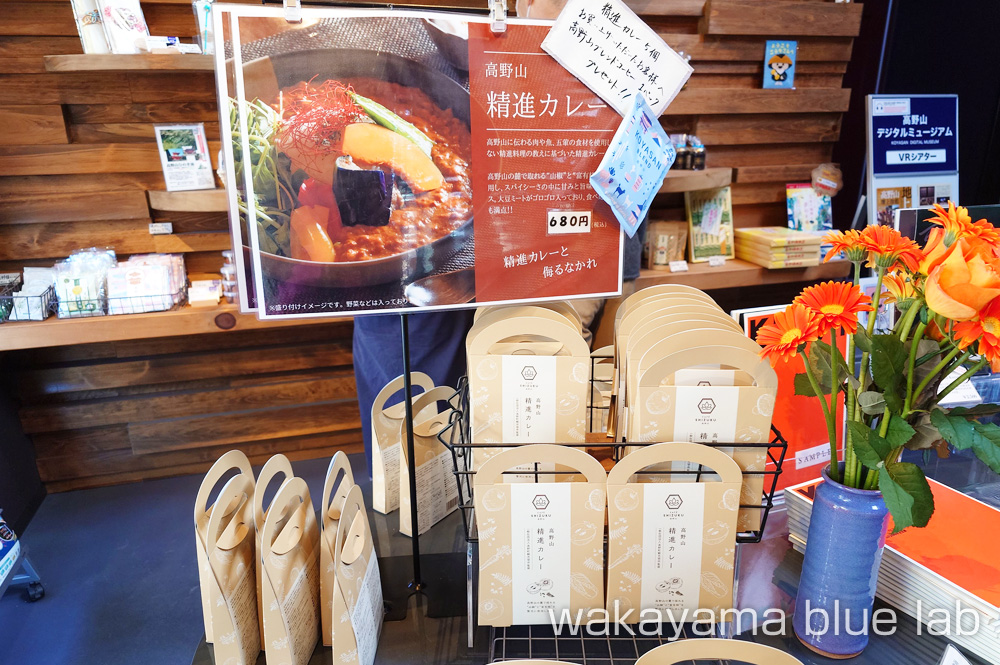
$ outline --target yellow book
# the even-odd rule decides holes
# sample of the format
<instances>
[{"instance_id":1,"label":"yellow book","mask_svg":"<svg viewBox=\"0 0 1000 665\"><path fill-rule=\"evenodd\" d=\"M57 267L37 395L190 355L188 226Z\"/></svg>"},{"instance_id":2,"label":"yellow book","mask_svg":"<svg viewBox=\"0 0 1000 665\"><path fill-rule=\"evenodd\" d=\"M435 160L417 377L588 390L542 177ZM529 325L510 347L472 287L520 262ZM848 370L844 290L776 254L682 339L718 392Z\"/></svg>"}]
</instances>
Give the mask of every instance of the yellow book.
<instances>
[{"instance_id":1,"label":"yellow book","mask_svg":"<svg viewBox=\"0 0 1000 665\"><path fill-rule=\"evenodd\" d=\"M796 246L817 246L821 245L822 234L799 231L779 226L742 228L735 230L736 238L740 241L752 242L774 248Z\"/></svg>"},{"instance_id":2,"label":"yellow book","mask_svg":"<svg viewBox=\"0 0 1000 665\"><path fill-rule=\"evenodd\" d=\"M737 248L736 255L737 258L770 269L794 268L813 267L819 265L820 261L818 256L811 259L782 259L774 260L767 256L752 252L747 252Z\"/></svg>"}]
</instances>

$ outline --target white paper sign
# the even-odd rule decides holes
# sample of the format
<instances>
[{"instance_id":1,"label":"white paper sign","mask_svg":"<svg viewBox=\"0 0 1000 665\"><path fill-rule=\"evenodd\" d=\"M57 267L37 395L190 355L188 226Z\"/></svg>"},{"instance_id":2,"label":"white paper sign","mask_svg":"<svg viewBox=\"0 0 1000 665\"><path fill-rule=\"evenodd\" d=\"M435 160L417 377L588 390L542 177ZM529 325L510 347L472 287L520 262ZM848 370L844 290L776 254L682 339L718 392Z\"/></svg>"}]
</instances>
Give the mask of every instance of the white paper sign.
<instances>
[{"instance_id":1,"label":"white paper sign","mask_svg":"<svg viewBox=\"0 0 1000 665\"><path fill-rule=\"evenodd\" d=\"M973 384L971 380L966 380L947 396L938 403L943 407L950 408L959 406L964 407L969 407L981 404L983 400L981 396ZM940 382L938 392L942 391L966 371L965 367L958 367Z\"/></svg>"},{"instance_id":2,"label":"white paper sign","mask_svg":"<svg viewBox=\"0 0 1000 665\"><path fill-rule=\"evenodd\" d=\"M676 618L685 610L695 610L699 607L701 578L702 540L704 517L705 483L650 483L643 486L643 520L641 602L641 609L653 608L663 612L675 612Z\"/></svg>"},{"instance_id":3,"label":"white paper sign","mask_svg":"<svg viewBox=\"0 0 1000 665\"><path fill-rule=\"evenodd\" d=\"M640 91L644 96L658 117L679 92L693 71L692 67L671 48L621 0L570 0L541 45L543 49L622 115L628 112Z\"/></svg>"},{"instance_id":4,"label":"white paper sign","mask_svg":"<svg viewBox=\"0 0 1000 665\"><path fill-rule=\"evenodd\" d=\"M513 624L535 624L550 623L550 610L557 618L564 609L569 609L571 593L570 574L571 510L571 483L540 483L536 484L515 484L510 486L511 506L512 579Z\"/></svg>"},{"instance_id":5,"label":"white paper sign","mask_svg":"<svg viewBox=\"0 0 1000 665\"><path fill-rule=\"evenodd\" d=\"M502 397L503 401L502 424L503 442L508 443L551 443L555 441L556 421L556 357L510 355L502 357Z\"/></svg>"},{"instance_id":6,"label":"white paper sign","mask_svg":"<svg viewBox=\"0 0 1000 665\"><path fill-rule=\"evenodd\" d=\"M373 550L371 555L359 593L358 601L351 613L351 621L354 628L358 652L358 660L361 665L372 665L375 661L379 635L382 627L384 612L382 592L376 554Z\"/></svg>"}]
</instances>

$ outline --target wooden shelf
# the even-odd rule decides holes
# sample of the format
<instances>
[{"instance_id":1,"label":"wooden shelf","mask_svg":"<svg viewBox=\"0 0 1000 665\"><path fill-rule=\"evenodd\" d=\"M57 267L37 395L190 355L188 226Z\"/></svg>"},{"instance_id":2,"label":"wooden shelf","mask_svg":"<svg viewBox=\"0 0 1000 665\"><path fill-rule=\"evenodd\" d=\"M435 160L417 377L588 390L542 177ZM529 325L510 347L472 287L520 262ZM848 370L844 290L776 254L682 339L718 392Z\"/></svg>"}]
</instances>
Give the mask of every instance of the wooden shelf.
<instances>
[{"instance_id":1,"label":"wooden shelf","mask_svg":"<svg viewBox=\"0 0 1000 665\"><path fill-rule=\"evenodd\" d=\"M13 350L164 337L223 332L269 327L281 327L330 323L331 319L287 320L262 322L254 314L241 314L237 304L223 304L215 307L198 307L186 306L174 311L67 319L52 317L44 321L22 322L9 322L0 324L0 350Z\"/></svg>"},{"instance_id":2,"label":"wooden shelf","mask_svg":"<svg viewBox=\"0 0 1000 665\"><path fill-rule=\"evenodd\" d=\"M225 189L221 189L172 192L159 190L148 190L148 195L150 208L161 211L186 212L228 212L228 199Z\"/></svg>"},{"instance_id":3,"label":"wooden shelf","mask_svg":"<svg viewBox=\"0 0 1000 665\"><path fill-rule=\"evenodd\" d=\"M131 71L214 71L214 56L195 54L155 54L143 53L126 55L102 54L85 54L49 55L44 57L46 72L106 71L112 72Z\"/></svg>"},{"instance_id":4,"label":"wooden shelf","mask_svg":"<svg viewBox=\"0 0 1000 665\"><path fill-rule=\"evenodd\" d=\"M729 186L732 181L733 168L714 167L701 170L669 170L658 193L676 193Z\"/></svg>"},{"instance_id":5,"label":"wooden shelf","mask_svg":"<svg viewBox=\"0 0 1000 665\"><path fill-rule=\"evenodd\" d=\"M689 264L689 271L673 273L667 270L643 269L636 283L636 288L640 289L658 284L679 283L705 290L784 283L805 282L840 278L848 275L852 264L843 260L822 264L816 267L784 269L769 269L737 259L729 259L724 266L712 267L707 263Z\"/></svg>"}]
</instances>

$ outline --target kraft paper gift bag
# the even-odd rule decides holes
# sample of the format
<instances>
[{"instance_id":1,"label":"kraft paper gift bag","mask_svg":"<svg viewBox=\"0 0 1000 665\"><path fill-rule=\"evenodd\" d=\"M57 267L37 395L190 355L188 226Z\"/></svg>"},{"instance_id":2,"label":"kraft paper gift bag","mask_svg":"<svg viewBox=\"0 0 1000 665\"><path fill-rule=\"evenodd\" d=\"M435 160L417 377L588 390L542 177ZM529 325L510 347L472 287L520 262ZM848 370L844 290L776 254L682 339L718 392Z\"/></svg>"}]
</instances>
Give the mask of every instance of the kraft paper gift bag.
<instances>
[{"instance_id":1,"label":"kraft paper gift bag","mask_svg":"<svg viewBox=\"0 0 1000 665\"><path fill-rule=\"evenodd\" d=\"M655 441L683 441L715 444L730 443L735 445L724 449L738 464L744 475L740 503L748 506L760 504L763 490L766 448L740 446L740 444L766 444L769 440L777 378L769 363L755 352L756 345L746 338L737 341L735 334L728 331L701 329L673 335L650 347L639 361L634 391L626 421L630 440ZM753 378L753 385L669 385L669 379L676 371L713 363L745 373ZM741 531L759 529L761 514L760 508L741 508L738 527Z\"/></svg>"},{"instance_id":2,"label":"kraft paper gift bag","mask_svg":"<svg viewBox=\"0 0 1000 665\"><path fill-rule=\"evenodd\" d=\"M260 535L263 531L268 508L264 506L264 498L270 485L277 479L277 487L280 488L284 481L295 476L290 461L283 454L276 454L265 463L257 477L253 503L254 509L253 513L254 517L256 551L260 553ZM263 619L262 566L256 565L258 612L258 618L260 634L264 635Z\"/></svg>"},{"instance_id":3,"label":"kraft paper gift bag","mask_svg":"<svg viewBox=\"0 0 1000 665\"><path fill-rule=\"evenodd\" d=\"M345 500L334 543L335 583L333 598L333 662L339 665L374 665L384 614L381 583L378 562L360 487L354 486L349 491Z\"/></svg>"},{"instance_id":4,"label":"kraft paper gift bag","mask_svg":"<svg viewBox=\"0 0 1000 665\"><path fill-rule=\"evenodd\" d=\"M656 647L639 658L634 665L677 665L695 661L738 662L750 665L803 665L802 661L787 653L776 648L743 640L708 638L700 639L683 639Z\"/></svg>"},{"instance_id":5,"label":"kraft paper gift bag","mask_svg":"<svg viewBox=\"0 0 1000 665\"><path fill-rule=\"evenodd\" d=\"M484 463L475 476L475 509L479 540L479 621L480 625L503 626L530 624L550 624L568 610L575 623L578 611L584 619L590 610L604 607L604 536L606 474L600 462L582 450L562 446L538 444L505 450ZM562 482L524 483L504 482L504 472L535 462L556 464L579 473Z\"/></svg>"},{"instance_id":6,"label":"kraft paper gift bag","mask_svg":"<svg viewBox=\"0 0 1000 665\"><path fill-rule=\"evenodd\" d=\"M695 610L710 610L720 621L722 610L732 609L735 543L742 476L739 468L732 458L719 450L691 443L661 443L639 449L627 455L613 467L608 476L608 568L607 607L611 616L623 616L630 610L634 610L624 621L634 624L643 621L642 610L652 610L660 613L661 621L689 622L704 617L705 612L695 615ZM715 481L702 477L702 482L671 482L682 476L650 474L650 470L663 468L673 462L695 463L711 469L721 480Z\"/></svg>"},{"instance_id":7,"label":"kraft paper gift bag","mask_svg":"<svg viewBox=\"0 0 1000 665\"><path fill-rule=\"evenodd\" d=\"M310 660L320 635L319 580L319 531L308 487L302 478L292 477L282 484L270 507L261 536L260 562L263 568L262 583L264 599L264 649L267 662L291 665L304 665Z\"/></svg>"},{"instance_id":8,"label":"kraft paper gift bag","mask_svg":"<svg viewBox=\"0 0 1000 665\"><path fill-rule=\"evenodd\" d=\"M255 665L261 648L256 597L252 500L254 484L252 475L240 473L229 480L224 486L211 512L205 535L205 543L211 578L209 599L214 631L214 655L216 663L227 663L231 665Z\"/></svg>"},{"instance_id":9,"label":"kraft paper gift bag","mask_svg":"<svg viewBox=\"0 0 1000 665\"><path fill-rule=\"evenodd\" d=\"M520 444L531 443L584 443L587 429L586 410L589 393L590 367L590 351L578 327L560 314L540 308L529 308L535 311L532 315L490 319L501 312L482 317L467 337L467 344L472 436L472 443ZM474 463L477 468L503 447L476 448Z\"/></svg>"},{"instance_id":10,"label":"kraft paper gift bag","mask_svg":"<svg viewBox=\"0 0 1000 665\"><path fill-rule=\"evenodd\" d=\"M200 486L196 499L194 512L195 537L204 623L207 643L214 643L214 631L212 621L212 607L210 596L212 585L216 583L210 570L206 547L206 534L213 507L208 505L212 491L221 480L230 474L245 475L253 482L253 471L248 459L242 451L234 450L226 453L219 458L206 474Z\"/></svg>"},{"instance_id":11,"label":"kraft paper gift bag","mask_svg":"<svg viewBox=\"0 0 1000 665\"><path fill-rule=\"evenodd\" d=\"M346 498L350 490L355 484L352 471L347 455L339 450L332 458L326 475L320 508L322 527L320 554L320 597L322 636L324 646L332 646L333 617L332 610L335 581L335 567L333 553L338 527Z\"/></svg>"},{"instance_id":12,"label":"kraft paper gift bag","mask_svg":"<svg viewBox=\"0 0 1000 665\"><path fill-rule=\"evenodd\" d=\"M455 389L441 385L421 395L414 402L414 411L420 414L421 420L414 425L414 451L418 520L417 531L420 536L458 507L458 487L454 472L454 459L452 453L438 438L438 433L448 424L452 410L449 405L439 412L438 402L448 403L449 399L456 398ZM399 473L400 501L399 528L401 534L411 536L413 531L411 510L409 469L411 463L404 446Z\"/></svg>"},{"instance_id":13,"label":"kraft paper gift bag","mask_svg":"<svg viewBox=\"0 0 1000 665\"><path fill-rule=\"evenodd\" d=\"M404 436L405 406L402 402L388 407L384 404L394 395L404 389L404 377L401 375L391 381L380 391L372 405L371 419L372 433L372 475L373 509L385 515L399 508L399 471L402 441ZM411 372L411 383L414 389L419 388L425 393L434 387L433 380L427 374L420 372ZM415 420L418 415L414 412Z\"/></svg>"}]
</instances>

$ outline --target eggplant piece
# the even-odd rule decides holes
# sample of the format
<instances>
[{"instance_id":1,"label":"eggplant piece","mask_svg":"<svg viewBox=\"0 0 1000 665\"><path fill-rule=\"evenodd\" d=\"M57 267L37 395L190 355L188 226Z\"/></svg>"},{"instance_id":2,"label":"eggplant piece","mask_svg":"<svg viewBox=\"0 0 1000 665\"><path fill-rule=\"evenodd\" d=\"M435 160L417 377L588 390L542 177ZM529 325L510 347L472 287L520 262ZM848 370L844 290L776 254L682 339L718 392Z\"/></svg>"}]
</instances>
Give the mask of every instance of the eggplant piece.
<instances>
[{"instance_id":1,"label":"eggplant piece","mask_svg":"<svg viewBox=\"0 0 1000 665\"><path fill-rule=\"evenodd\" d=\"M342 225L346 227L359 225L384 226L389 223L392 200L392 191L391 180L387 181L386 174L379 168L363 169L355 163L349 155L343 155L336 159L336 177L334 181L334 194L340 214Z\"/></svg>"}]
</instances>

